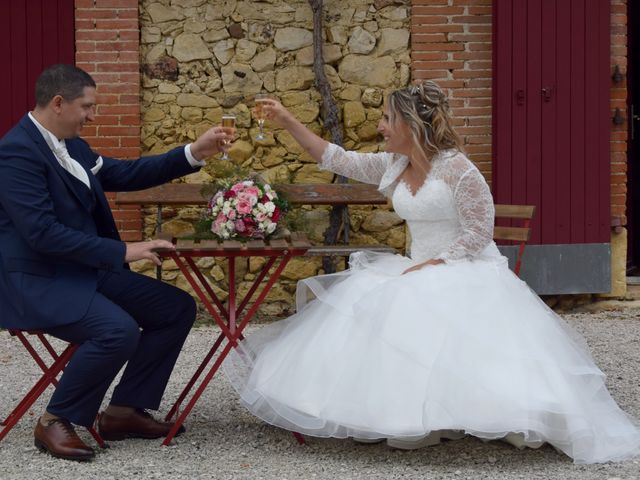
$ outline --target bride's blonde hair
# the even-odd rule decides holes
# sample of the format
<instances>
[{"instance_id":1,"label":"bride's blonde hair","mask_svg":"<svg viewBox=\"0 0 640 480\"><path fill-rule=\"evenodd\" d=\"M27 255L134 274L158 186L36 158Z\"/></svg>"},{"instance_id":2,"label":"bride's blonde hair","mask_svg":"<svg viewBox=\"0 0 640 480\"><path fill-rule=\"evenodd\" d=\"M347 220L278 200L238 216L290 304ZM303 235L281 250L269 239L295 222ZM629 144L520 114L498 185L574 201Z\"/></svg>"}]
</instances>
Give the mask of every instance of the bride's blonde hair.
<instances>
[{"instance_id":1,"label":"bride's blonde hair","mask_svg":"<svg viewBox=\"0 0 640 480\"><path fill-rule=\"evenodd\" d=\"M389 95L388 101L390 120L393 124L399 116L410 128L415 145L425 153L426 158L430 159L441 150L452 149L462 150L462 141L454 129L448 100L445 94L438 84L430 80L425 80L413 84L405 88L394 91Z\"/></svg>"}]
</instances>

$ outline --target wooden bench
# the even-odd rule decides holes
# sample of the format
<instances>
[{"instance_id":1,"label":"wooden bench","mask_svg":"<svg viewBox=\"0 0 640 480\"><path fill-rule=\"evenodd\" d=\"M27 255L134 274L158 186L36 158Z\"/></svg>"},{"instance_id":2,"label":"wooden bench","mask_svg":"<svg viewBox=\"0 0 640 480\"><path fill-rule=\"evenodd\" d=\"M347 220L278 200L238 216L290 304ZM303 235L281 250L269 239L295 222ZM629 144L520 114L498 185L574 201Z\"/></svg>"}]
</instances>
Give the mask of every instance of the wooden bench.
<instances>
[{"instance_id":1,"label":"wooden bench","mask_svg":"<svg viewBox=\"0 0 640 480\"><path fill-rule=\"evenodd\" d=\"M273 186L276 191L283 193L292 205L385 205L388 199L373 185L361 184L277 184ZM145 190L134 192L119 192L116 196L116 205L158 205L156 223L157 231L160 232L162 220L162 206L203 205L208 199L203 193L203 184L171 183ZM518 247L514 272L519 274L526 242L530 239L530 223L535 211L535 206L495 204L496 218L520 221L520 226L495 226L493 240L517 242ZM341 256L347 258L353 252L363 250L383 252L396 252L394 248L382 245L351 245L348 241L348 232L344 232L343 243L336 245L314 245L307 251L306 256Z\"/></svg>"}]
</instances>

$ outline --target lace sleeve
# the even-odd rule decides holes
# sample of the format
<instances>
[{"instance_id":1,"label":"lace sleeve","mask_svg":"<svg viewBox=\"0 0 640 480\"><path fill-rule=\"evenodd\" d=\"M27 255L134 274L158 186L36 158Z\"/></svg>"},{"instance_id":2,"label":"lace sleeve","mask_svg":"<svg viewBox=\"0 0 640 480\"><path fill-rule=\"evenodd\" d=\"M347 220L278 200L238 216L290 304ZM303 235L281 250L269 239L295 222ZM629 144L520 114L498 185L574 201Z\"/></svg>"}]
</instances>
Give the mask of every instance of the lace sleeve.
<instances>
[{"instance_id":1,"label":"lace sleeve","mask_svg":"<svg viewBox=\"0 0 640 480\"><path fill-rule=\"evenodd\" d=\"M459 178L453 190L454 200L462 229L461 235L439 258L449 263L457 260L473 258L485 249L493 239L493 232L495 212L492 195L484 178L474 165L469 167Z\"/></svg>"},{"instance_id":2,"label":"lace sleeve","mask_svg":"<svg viewBox=\"0 0 640 480\"><path fill-rule=\"evenodd\" d=\"M352 179L366 183L378 185L391 162L393 158L393 154L387 153L362 153L351 151L347 151L337 145L329 143L323 154L319 167L324 170L328 170Z\"/></svg>"}]
</instances>

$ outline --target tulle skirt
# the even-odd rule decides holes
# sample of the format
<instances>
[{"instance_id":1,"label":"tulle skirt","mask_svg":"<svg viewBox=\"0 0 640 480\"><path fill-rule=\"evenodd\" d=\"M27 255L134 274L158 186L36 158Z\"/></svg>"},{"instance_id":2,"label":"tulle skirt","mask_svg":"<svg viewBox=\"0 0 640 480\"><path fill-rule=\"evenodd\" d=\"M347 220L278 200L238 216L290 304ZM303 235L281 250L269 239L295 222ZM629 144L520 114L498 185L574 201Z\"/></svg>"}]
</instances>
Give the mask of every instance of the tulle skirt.
<instances>
[{"instance_id":1,"label":"tulle skirt","mask_svg":"<svg viewBox=\"0 0 640 480\"><path fill-rule=\"evenodd\" d=\"M458 430L485 439L499 439L512 432L523 434L527 442L548 442L574 459L577 464L624 460L640 453L640 431L637 422L619 408L606 389L604 375L595 365L582 338L563 321L508 269L504 258L430 266L402 276L402 272L415 262L400 255L359 253L352 256L350 269L336 274L313 277L298 284L296 315L266 326L245 338L224 363L223 369L240 396L243 404L255 415L273 425L314 436L376 438L415 437L439 430Z\"/></svg>"}]
</instances>

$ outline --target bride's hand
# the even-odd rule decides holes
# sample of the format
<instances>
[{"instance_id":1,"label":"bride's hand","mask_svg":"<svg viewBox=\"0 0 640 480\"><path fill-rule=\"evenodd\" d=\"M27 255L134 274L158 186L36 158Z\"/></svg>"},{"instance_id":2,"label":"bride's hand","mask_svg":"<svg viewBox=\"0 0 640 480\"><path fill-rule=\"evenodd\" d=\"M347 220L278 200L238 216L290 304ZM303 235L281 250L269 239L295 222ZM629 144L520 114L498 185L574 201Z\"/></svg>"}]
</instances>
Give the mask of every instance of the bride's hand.
<instances>
[{"instance_id":1,"label":"bride's hand","mask_svg":"<svg viewBox=\"0 0 640 480\"><path fill-rule=\"evenodd\" d=\"M417 271L428 265L436 265L440 264L445 263L444 260L438 259L431 259L413 266L407 269L402 273L403 275L414 271Z\"/></svg>"},{"instance_id":2,"label":"bride's hand","mask_svg":"<svg viewBox=\"0 0 640 480\"><path fill-rule=\"evenodd\" d=\"M263 101L263 110L266 118L276 124L277 126L286 128L288 123L289 123L296 118L278 101L273 99L268 99Z\"/></svg>"}]
</instances>

